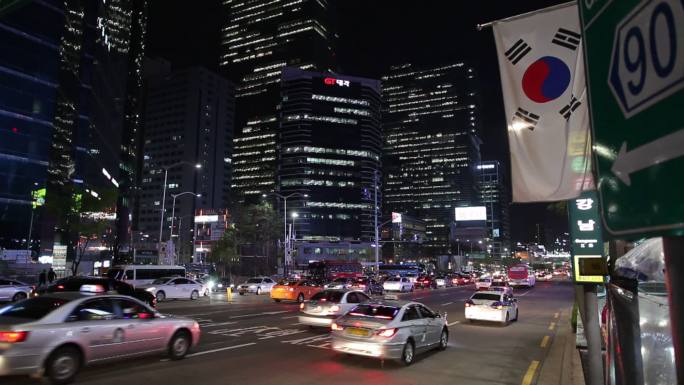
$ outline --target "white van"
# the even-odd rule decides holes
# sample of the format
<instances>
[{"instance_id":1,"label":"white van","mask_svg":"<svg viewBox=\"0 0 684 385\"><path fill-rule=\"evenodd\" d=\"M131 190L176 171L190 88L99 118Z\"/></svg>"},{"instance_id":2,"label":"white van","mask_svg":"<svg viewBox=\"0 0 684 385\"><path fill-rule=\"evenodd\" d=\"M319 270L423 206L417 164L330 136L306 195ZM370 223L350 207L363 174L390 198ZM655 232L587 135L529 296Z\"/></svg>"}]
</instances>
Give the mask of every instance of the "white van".
<instances>
[{"instance_id":1,"label":"white van","mask_svg":"<svg viewBox=\"0 0 684 385\"><path fill-rule=\"evenodd\" d=\"M186 277L186 270L184 266L166 265L117 265L109 269L107 273L108 277L126 282L134 286L152 283L156 279L164 277L174 277L172 276Z\"/></svg>"}]
</instances>

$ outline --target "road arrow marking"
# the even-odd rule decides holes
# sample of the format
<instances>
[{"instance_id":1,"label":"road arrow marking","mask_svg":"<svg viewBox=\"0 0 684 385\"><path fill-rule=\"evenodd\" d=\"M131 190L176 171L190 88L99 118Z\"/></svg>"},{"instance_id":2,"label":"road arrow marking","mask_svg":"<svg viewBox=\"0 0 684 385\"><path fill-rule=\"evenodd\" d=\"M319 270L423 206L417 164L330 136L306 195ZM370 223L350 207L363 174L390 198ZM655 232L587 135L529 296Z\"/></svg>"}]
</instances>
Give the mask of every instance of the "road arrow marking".
<instances>
[{"instance_id":1,"label":"road arrow marking","mask_svg":"<svg viewBox=\"0 0 684 385\"><path fill-rule=\"evenodd\" d=\"M684 128L667 135L627 152L627 143L623 142L616 159L610 170L629 187L631 184L630 174L653 166L679 157L684 156Z\"/></svg>"}]
</instances>

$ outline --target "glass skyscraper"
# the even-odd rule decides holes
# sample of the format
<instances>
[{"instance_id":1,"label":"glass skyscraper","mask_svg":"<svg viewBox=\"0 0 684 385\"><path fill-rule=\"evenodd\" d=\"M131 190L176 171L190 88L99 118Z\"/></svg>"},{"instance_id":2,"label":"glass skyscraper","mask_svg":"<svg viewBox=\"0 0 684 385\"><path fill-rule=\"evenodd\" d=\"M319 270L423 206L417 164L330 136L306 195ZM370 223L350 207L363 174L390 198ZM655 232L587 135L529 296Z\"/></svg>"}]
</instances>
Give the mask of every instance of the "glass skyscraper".
<instances>
[{"instance_id":1,"label":"glass skyscraper","mask_svg":"<svg viewBox=\"0 0 684 385\"><path fill-rule=\"evenodd\" d=\"M232 190L233 200L239 203L247 201L255 202L262 194L276 190L276 154L278 138L281 70L287 66L322 72L334 69L334 33L330 21L332 12L327 0L255 0L241 1L227 0L223 2L225 14L221 35L220 67L223 73L236 83L236 119L234 144Z\"/></svg>"},{"instance_id":2,"label":"glass skyscraper","mask_svg":"<svg viewBox=\"0 0 684 385\"><path fill-rule=\"evenodd\" d=\"M119 232L112 245L117 251L127 240L129 214L127 209L132 192L138 141L137 118L137 98L141 73L139 64L144 52L147 4L145 0L49 1L26 1L0 18L0 43L6 52L0 60L3 76L0 82L5 90L0 101L0 119L5 120L1 127L0 161L8 183L0 188L0 210L9 217L9 238L27 237L32 191L45 189L45 208L38 210L33 235L41 238L41 254L52 255L53 244L59 243L70 253L76 240L73 227L78 218L73 209L78 197L88 193L95 197L106 190L114 190L119 197Z\"/></svg>"},{"instance_id":3,"label":"glass skyscraper","mask_svg":"<svg viewBox=\"0 0 684 385\"><path fill-rule=\"evenodd\" d=\"M387 75L383 77L383 122L384 150L383 209L387 218L391 212L407 214L424 221L426 227L423 253L427 256L446 254L450 252L450 230L454 217L455 207L476 205L479 200L477 192L476 166L479 162L479 135L480 124L477 80L473 68L463 62L428 68L417 68L409 63L392 67Z\"/></svg>"}]
</instances>

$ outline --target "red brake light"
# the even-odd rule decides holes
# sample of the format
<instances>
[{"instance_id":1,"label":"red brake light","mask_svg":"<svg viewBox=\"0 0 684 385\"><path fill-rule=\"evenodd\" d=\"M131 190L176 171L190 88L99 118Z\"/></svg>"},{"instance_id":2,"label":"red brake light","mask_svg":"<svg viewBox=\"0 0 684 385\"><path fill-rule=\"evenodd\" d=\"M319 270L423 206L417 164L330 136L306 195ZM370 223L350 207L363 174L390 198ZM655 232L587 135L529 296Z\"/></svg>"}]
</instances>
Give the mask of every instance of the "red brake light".
<instances>
[{"instance_id":1,"label":"red brake light","mask_svg":"<svg viewBox=\"0 0 684 385\"><path fill-rule=\"evenodd\" d=\"M340 311L340 307L338 305L334 305L330 308L329 312L336 312Z\"/></svg>"},{"instance_id":2,"label":"red brake light","mask_svg":"<svg viewBox=\"0 0 684 385\"><path fill-rule=\"evenodd\" d=\"M336 331L340 331L344 330L344 327L336 324L336 323L333 322L331 325L331 330Z\"/></svg>"},{"instance_id":3,"label":"red brake light","mask_svg":"<svg viewBox=\"0 0 684 385\"><path fill-rule=\"evenodd\" d=\"M397 330L396 328L391 328L393 329L383 329L377 332L376 334L379 336L388 338L393 336L396 334Z\"/></svg>"},{"instance_id":4,"label":"red brake light","mask_svg":"<svg viewBox=\"0 0 684 385\"><path fill-rule=\"evenodd\" d=\"M9 343L15 343L22 342L26 340L29 332L23 331L0 331L0 342Z\"/></svg>"},{"instance_id":5,"label":"red brake light","mask_svg":"<svg viewBox=\"0 0 684 385\"><path fill-rule=\"evenodd\" d=\"M58 289L62 290L63 288L64 290L64 286L62 285L58 285L57 288Z\"/></svg>"}]
</instances>

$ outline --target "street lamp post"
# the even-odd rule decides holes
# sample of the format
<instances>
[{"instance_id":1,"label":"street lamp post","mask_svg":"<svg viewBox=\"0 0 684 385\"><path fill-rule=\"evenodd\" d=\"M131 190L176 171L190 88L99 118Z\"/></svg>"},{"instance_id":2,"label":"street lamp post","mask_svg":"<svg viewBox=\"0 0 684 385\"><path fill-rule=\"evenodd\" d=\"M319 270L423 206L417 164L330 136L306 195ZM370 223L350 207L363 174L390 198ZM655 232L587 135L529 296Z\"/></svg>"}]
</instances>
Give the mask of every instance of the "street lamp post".
<instances>
[{"instance_id":1,"label":"street lamp post","mask_svg":"<svg viewBox=\"0 0 684 385\"><path fill-rule=\"evenodd\" d=\"M262 194L262 197L267 197L268 195L272 195L283 200L284 204L284 236L283 240L284 244L284 257L285 261L284 272L286 276L288 266L290 262L289 248L288 250L289 242L287 232L287 199L295 196L299 196L307 199L310 195L297 192L292 193L287 195L282 195L278 193L272 192L268 194Z\"/></svg>"},{"instance_id":2,"label":"street lamp post","mask_svg":"<svg viewBox=\"0 0 684 385\"><path fill-rule=\"evenodd\" d=\"M189 194L194 196L197 198L201 197L203 195L189 191L185 191L187 192L182 192L178 194L171 194L172 198L173 198L172 209L172 214L170 232L170 239L172 243L173 241L173 234L175 215L175 208L176 198L177 198L183 195ZM175 247L175 242L174 245Z\"/></svg>"},{"instance_id":3,"label":"street lamp post","mask_svg":"<svg viewBox=\"0 0 684 385\"><path fill-rule=\"evenodd\" d=\"M183 161L179 162L173 164L169 166L161 166L164 170L164 179L162 199L162 205L160 217L159 236L159 243L160 247L163 240L163 227L165 207L165 201L167 185L168 175L168 170L181 165L188 164L193 164L189 162ZM198 169L202 168L202 165L198 163L199 164L194 164L194 168Z\"/></svg>"}]
</instances>

